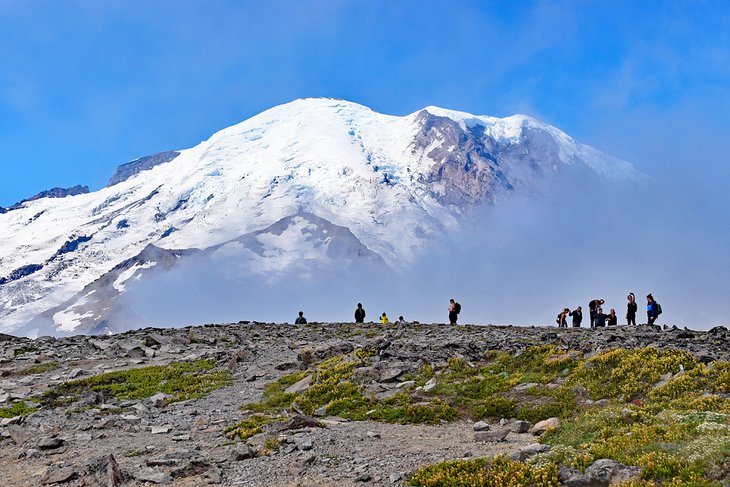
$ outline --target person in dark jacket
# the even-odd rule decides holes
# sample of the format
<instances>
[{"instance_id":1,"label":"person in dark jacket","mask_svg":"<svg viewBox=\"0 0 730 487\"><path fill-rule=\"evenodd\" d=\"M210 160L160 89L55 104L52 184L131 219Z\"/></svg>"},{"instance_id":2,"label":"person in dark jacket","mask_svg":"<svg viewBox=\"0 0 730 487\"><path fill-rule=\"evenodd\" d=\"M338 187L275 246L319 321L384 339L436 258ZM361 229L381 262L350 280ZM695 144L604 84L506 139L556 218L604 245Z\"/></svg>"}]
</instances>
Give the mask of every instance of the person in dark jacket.
<instances>
[{"instance_id":1,"label":"person in dark jacket","mask_svg":"<svg viewBox=\"0 0 730 487\"><path fill-rule=\"evenodd\" d=\"M627 315L626 313L627 324L636 326L636 313L638 309L638 306L635 300L635 295L631 291L627 297L628 301L627 306Z\"/></svg>"},{"instance_id":2,"label":"person in dark jacket","mask_svg":"<svg viewBox=\"0 0 730 487\"><path fill-rule=\"evenodd\" d=\"M449 302L449 307L448 309L449 313L448 315L451 326L457 324L458 316L458 314L455 300L452 298Z\"/></svg>"},{"instance_id":3,"label":"person in dark jacket","mask_svg":"<svg viewBox=\"0 0 730 487\"><path fill-rule=\"evenodd\" d=\"M575 327L579 327L581 326L582 318L582 309L580 306L575 310L570 312L569 314L572 318L572 326Z\"/></svg>"},{"instance_id":4,"label":"person in dark jacket","mask_svg":"<svg viewBox=\"0 0 730 487\"><path fill-rule=\"evenodd\" d=\"M354 315L356 324L357 323L364 323L364 321L366 314L362 304L358 302Z\"/></svg>"},{"instance_id":5,"label":"person in dark jacket","mask_svg":"<svg viewBox=\"0 0 730 487\"><path fill-rule=\"evenodd\" d=\"M657 302L656 302L653 297L651 293L646 296L647 300L647 313L648 325L652 325L659 315Z\"/></svg>"},{"instance_id":6,"label":"person in dark jacket","mask_svg":"<svg viewBox=\"0 0 730 487\"><path fill-rule=\"evenodd\" d=\"M597 298L589 302L589 310L591 323L590 324L590 328L596 327L595 322L599 307L604 303L603 299Z\"/></svg>"},{"instance_id":7,"label":"person in dark jacket","mask_svg":"<svg viewBox=\"0 0 730 487\"><path fill-rule=\"evenodd\" d=\"M307 321L303 314L303 310L298 313L298 316L295 321L295 324L299 325L302 324L307 324Z\"/></svg>"},{"instance_id":8,"label":"person in dark jacket","mask_svg":"<svg viewBox=\"0 0 730 487\"><path fill-rule=\"evenodd\" d=\"M556 321L558 325L558 327L567 327L567 318L570 312L569 308L564 308L562 312L558 315Z\"/></svg>"},{"instance_id":9,"label":"person in dark jacket","mask_svg":"<svg viewBox=\"0 0 730 487\"><path fill-rule=\"evenodd\" d=\"M606 325L606 321L607 315L603 313L603 309L599 307L597 310L596 315L594 326L595 327L605 327Z\"/></svg>"},{"instance_id":10,"label":"person in dark jacket","mask_svg":"<svg viewBox=\"0 0 730 487\"><path fill-rule=\"evenodd\" d=\"M618 319L616 313L615 309L612 308L606 318L606 324L609 326L617 326Z\"/></svg>"}]
</instances>

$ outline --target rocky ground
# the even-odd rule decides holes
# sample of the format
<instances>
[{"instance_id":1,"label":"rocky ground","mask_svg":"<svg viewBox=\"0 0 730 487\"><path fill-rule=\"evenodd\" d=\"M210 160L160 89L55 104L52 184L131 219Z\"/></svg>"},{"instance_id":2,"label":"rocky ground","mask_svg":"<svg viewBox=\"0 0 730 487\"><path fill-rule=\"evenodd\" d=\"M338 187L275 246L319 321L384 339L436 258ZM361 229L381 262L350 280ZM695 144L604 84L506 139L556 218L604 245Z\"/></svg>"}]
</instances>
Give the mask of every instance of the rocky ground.
<instances>
[{"instance_id":1,"label":"rocky ground","mask_svg":"<svg viewBox=\"0 0 730 487\"><path fill-rule=\"evenodd\" d=\"M566 328L426 325L312 324L301 326L240 322L235 324L167 329L143 329L112 336L27 339L0 335L0 407L8 408L20 401L25 401L67 381L111 371L211 357L232 373L232 384L199 399L165 404L163 396L121 401L93 395L73 404L40 410L24 417L3 418L0 428L0 486L49 485L191 485L299 486L404 485L407 474L422 465L451 459L517 452L535 443L535 437L511 421L502 429L494 425L491 431L504 431L507 437L497 442L491 435L475 433L473 424L460 421L438 425L395 425L367 421L353 422L334 417L322 418L320 428L291 412L296 421L281 426L277 437L281 445L270 454L264 454L263 435L255 435L246 442L233 443L223 430L247 416L240 405L260 400L266 386L283 375L308 367L309 363L365 347L379 351L367 388L382 395L399 387L399 377L428 363L437 369L454 355L468 361L480 359L487 349L515 353L538 344L552 343L589 354L617 347L632 348L644 346L685 349L704 361L730 359L730 332L721 326L706 332L643 326L610 328L595 330Z\"/></svg>"}]
</instances>

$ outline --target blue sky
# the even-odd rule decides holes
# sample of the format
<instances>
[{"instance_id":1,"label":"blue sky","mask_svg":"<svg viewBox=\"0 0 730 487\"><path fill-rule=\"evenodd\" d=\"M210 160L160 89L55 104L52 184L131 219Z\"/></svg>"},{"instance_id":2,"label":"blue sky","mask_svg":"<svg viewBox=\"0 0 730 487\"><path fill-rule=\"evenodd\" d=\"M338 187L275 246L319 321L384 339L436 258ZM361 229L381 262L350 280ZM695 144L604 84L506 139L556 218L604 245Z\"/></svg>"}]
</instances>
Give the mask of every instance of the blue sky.
<instances>
[{"instance_id":1,"label":"blue sky","mask_svg":"<svg viewBox=\"0 0 730 487\"><path fill-rule=\"evenodd\" d=\"M497 116L526 113L556 125L578 139L634 163L653 176L669 178L692 202L700 192L704 203L727 204L725 186L730 179L730 4L723 1L309 1L34 1L0 0L0 170L0 205L7 206L45 188L83 184L102 188L118 164L155 152L193 146L216 131L280 103L307 96L332 96L359 102L381 112L401 115L432 105Z\"/></svg>"}]
</instances>

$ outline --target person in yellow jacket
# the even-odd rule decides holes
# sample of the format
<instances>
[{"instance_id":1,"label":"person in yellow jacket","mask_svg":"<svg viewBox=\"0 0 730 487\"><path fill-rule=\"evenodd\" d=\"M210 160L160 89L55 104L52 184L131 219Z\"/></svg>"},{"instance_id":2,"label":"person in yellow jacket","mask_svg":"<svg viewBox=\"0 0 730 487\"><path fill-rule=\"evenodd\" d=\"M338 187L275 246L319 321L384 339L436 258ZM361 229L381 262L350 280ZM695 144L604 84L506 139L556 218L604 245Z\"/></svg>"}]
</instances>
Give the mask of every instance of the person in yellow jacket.
<instances>
[{"instance_id":1,"label":"person in yellow jacket","mask_svg":"<svg viewBox=\"0 0 730 487\"><path fill-rule=\"evenodd\" d=\"M381 323L384 325L391 323L385 312L383 312L381 316Z\"/></svg>"}]
</instances>

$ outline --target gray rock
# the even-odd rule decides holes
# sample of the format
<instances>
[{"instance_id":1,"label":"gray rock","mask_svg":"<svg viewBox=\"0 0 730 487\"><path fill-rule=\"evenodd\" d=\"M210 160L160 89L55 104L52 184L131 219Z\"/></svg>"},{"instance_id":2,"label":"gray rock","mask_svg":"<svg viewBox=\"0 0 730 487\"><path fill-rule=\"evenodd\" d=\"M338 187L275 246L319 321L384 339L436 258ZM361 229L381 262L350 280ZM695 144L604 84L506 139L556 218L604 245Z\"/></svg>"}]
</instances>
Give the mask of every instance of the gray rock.
<instances>
[{"instance_id":1,"label":"gray rock","mask_svg":"<svg viewBox=\"0 0 730 487\"><path fill-rule=\"evenodd\" d=\"M143 467L132 470L132 476L137 480L144 482L148 482L156 484L168 484L172 481L172 477L165 472L158 471L150 468Z\"/></svg>"},{"instance_id":2,"label":"gray rock","mask_svg":"<svg viewBox=\"0 0 730 487\"><path fill-rule=\"evenodd\" d=\"M149 397L148 400L152 405L153 407L160 408L164 407L166 405L166 401L169 397L168 395L160 392Z\"/></svg>"},{"instance_id":3,"label":"gray rock","mask_svg":"<svg viewBox=\"0 0 730 487\"><path fill-rule=\"evenodd\" d=\"M585 474L580 471L579 470L561 465L559 468L559 480L561 484L567 487L589 487L590 483Z\"/></svg>"},{"instance_id":4,"label":"gray rock","mask_svg":"<svg viewBox=\"0 0 730 487\"><path fill-rule=\"evenodd\" d=\"M231 453L231 459L234 461L240 461L253 458L255 457L255 452L251 447L244 443L238 443L233 446Z\"/></svg>"},{"instance_id":5,"label":"gray rock","mask_svg":"<svg viewBox=\"0 0 730 487\"><path fill-rule=\"evenodd\" d=\"M312 449L313 445L312 438L308 436L295 436L294 440L296 447L301 451L307 451Z\"/></svg>"},{"instance_id":6,"label":"gray rock","mask_svg":"<svg viewBox=\"0 0 730 487\"><path fill-rule=\"evenodd\" d=\"M318 427L324 426L318 421L312 417L304 415L294 415L288 422L280 424L277 431L284 431L307 428Z\"/></svg>"},{"instance_id":7,"label":"gray rock","mask_svg":"<svg viewBox=\"0 0 730 487\"><path fill-rule=\"evenodd\" d=\"M0 420L0 427L6 427L10 425L17 425L21 423L23 418L21 417L23 416L13 416L15 417L7 418L2 418L2 420Z\"/></svg>"},{"instance_id":8,"label":"gray rock","mask_svg":"<svg viewBox=\"0 0 730 487\"><path fill-rule=\"evenodd\" d=\"M304 392L310 388L313 375L309 374L299 381L292 385L283 391L287 394L300 394Z\"/></svg>"},{"instance_id":9,"label":"gray rock","mask_svg":"<svg viewBox=\"0 0 730 487\"><path fill-rule=\"evenodd\" d=\"M525 391L533 387L536 387L540 385L537 383L523 383L518 385L513 388L514 391L519 392Z\"/></svg>"},{"instance_id":10,"label":"gray rock","mask_svg":"<svg viewBox=\"0 0 730 487\"><path fill-rule=\"evenodd\" d=\"M610 459L599 459L586 469L585 475L592 486L601 487L616 483L624 482L629 480L638 476L641 470L641 467L630 467Z\"/></svg>"},{"instance_id":11,"label":"gray rock","mask_svg":"<svg viewBox=\"0 0 730 487\"><path fill-rule=\"evenodd\" d=\"M518 420L511 424L511 431L517 433L521 434L523 433L527 433L533 425L528 421Z\"/></svg>"},{"instance_id":12,"label":"gray rock","mask_svg":"<svg viewBox=\"0 0 730 487\"><path fill-rule=\"evenodd\" d=\"M550 447L551 446L537 443L533 443L520 448L516 451L510 454L510 458L517 461L524 462L528 460L534 456L540 453L546 453L550 451Z\"/></svg>"},{"instance_id":13,"label":"gray rock","mask_svg":"<svg viewBox=\"0 0 730 487\"><path fill-rule=\"evenodd\" d=\"M155 435L156 434L164 434L168 433L173 429L169 426L153 426L155 425L151 426L151 434Z\"/></svg>"},{"instance_id":14,"label":"gray rock","mask_svg":"<svg viewBox=\"0 0 730 487\"><path fill-rule=\"evenodd\" d=\"M485 431L479 431L475 432L475 440L482 442L499 442L504 440L510 431L509 428L503 427L499 427Z\"/></svg>"},{"instance_id":15,"label":"gray rock","mask_svg":"<svg viewBox=\"0 0 730 487\"><path fill-rule=\"evenodd\" d=\"M46 485L61 483L70 481L77 475L75 471L72 467L68 466L61 467L57 466L50 466L41 479L41 484Z\"/></svg>"},{"instance_id":16,"label":"gray rock","mask_svg":"<svg viewBox=\"0 0 730 487\"><path fill-rule=\"evenodd\" d=\"M85 374L84 370L83 370L79 368L75 368L70 371L68 375L68 379L74 379L79 377Z\"/></svg>"},{"instance_id":17,"label":"gray rock","mask_svg":"<svg viewBox=\"0 0 730 487\"><path fill-rule=\"evenodd\" d=\"M403 369L399 368L393 368L381 372L380 375L379 381L385 383L393 382L397 382L399 377L404 373Z\"/></svg>"},{"instance_id":18,"label":"gray rock","mask_svg":"<svg viewBox=\"0 0 730 487\"><path fill-rule=\"evenodd\" d=\"M486 431L490 429L490 425L487 423L483 421L479 421L473 424L473 430L476 431Z\"/></svg>"},{"instance_id":19,"label":"gray rock","mask_svg":"<svg viewBox=\"0 0 730 487\"><path fill-rule=\"evenodd\" d=\"M437 383L435 379L436 378L430 378L423 387L423 392L428 392L432 390L436 387Z\"/></svg>"},{"instance_id":20,"label":"gray rock","mask_svg":"<svg viewBox=\"0 0 730 487\"><path fill-rule=\"evenodd\" d=\"M381 437L380 433L369 431L367 431L366 434L367 437L373 439L381 439Z\"/></svg>"},{"instance_id":21,"label":"gray rock","mask_svg":"<svg viewBox=\"0 0 730 487\"><path fill-rule=\"evenodd\" d=\"M377 370L373 367L361 367L353 369L352 381L363 384L367 384L373 381L377 381L379 378L379 374Z\"/></svg>"},{"instance_id":22,"label":"gray rock","mask_svg":"<svg viewBox=\"0 0 730 487\"><path fill-rule=\"evenodd\" d=\"M114 456L110 454L95 459L87 463L83 471L82 477L87 485L95 485L109 487L118 487L122 485L122 475L118 464Z\"/></svg>"},{"instance_id":23,"label":"gray rock","mask_svg":"<svg viewBox=\"0 0 730 487\"><path fill-rule=\"evenodd\" d=\"M37 442L36 446L42 450L46 450L55 449L60 447L64 444L64 440L60 438L56 437L46 437L41 439Z\"/></svg>"}]
</instances>

